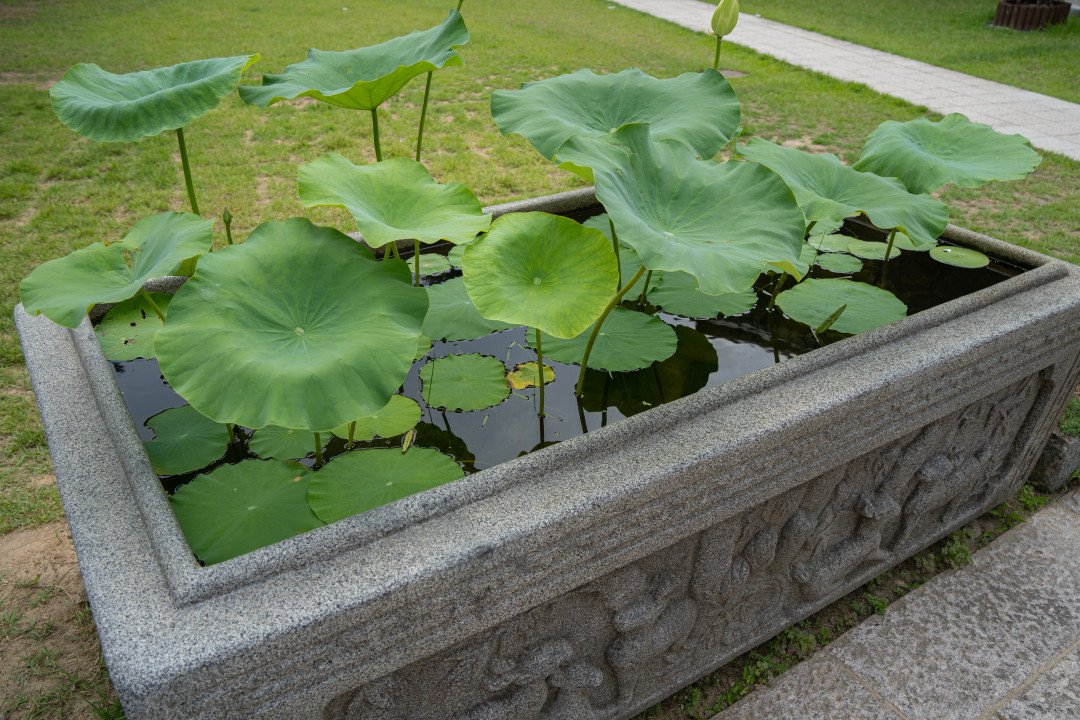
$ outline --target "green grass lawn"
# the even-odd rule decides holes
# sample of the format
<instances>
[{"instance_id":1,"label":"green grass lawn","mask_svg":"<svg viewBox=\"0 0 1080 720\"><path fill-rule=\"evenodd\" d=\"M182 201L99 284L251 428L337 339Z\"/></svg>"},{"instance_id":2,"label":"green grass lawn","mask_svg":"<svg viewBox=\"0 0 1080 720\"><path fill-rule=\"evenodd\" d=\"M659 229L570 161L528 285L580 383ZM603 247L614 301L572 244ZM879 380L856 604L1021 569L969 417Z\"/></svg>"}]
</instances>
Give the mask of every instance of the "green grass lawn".
<instances>
[{"instance_id":1,"label":"green grass lawn","mask_svg":"<svg viewBox=\"0 0 1080 720\"><path fill-rule=\"evenodd\" d=\"M741 0L742 11L888 52L1074 102L1080 102L1080 18L1070 17L1066 24L1054 26L1043 31L1021 32L990 26L998 0L909 0L871 3L864 0Z\"/></svg>"}]
</instances>

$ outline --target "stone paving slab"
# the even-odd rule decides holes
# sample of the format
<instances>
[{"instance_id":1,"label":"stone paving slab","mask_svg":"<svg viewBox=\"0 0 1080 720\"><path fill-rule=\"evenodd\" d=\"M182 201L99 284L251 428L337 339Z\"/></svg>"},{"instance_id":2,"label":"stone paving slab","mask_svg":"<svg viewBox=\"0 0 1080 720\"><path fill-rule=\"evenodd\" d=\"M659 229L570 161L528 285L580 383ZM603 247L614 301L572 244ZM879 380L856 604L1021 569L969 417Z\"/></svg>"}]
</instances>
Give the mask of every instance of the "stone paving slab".
<instances>
[{"instance_id":1,"label":"stone paving slab","mask_svg":"<svg viewBox=\"0 0 1080 720\"><path fill-rule=\"evenodd\" d=\"M724 39L793 64L845 81L861 83L878 92L893 96L943 114L961 112L973 121L987 124L1002 133L1022 133L1036 147L1080 160L1080 105L829 37L743 13L732 34ZM618 4L665 19L690 29L703 32L708 28L715 5L697 0L615 0Z\"/></svg>"},{"instance_id":2,"label":"stone paving slab","mask_svg":"<svg viewBox=\"0 0 1080 720\"><path fill-rule=\"evenodd\" d=\"M938 577L890 606L886 615L868 619L766 689L760 690L713 719L722 720L805 718L807 698L829 707L819 717L891 717L880 714L887 708L906 720L1015 720L1080 718L1080 490L1076 490L976 553L972 565ZM843 684L835 680L837 665L850 676Z\"/></svg>"}]
</instances>

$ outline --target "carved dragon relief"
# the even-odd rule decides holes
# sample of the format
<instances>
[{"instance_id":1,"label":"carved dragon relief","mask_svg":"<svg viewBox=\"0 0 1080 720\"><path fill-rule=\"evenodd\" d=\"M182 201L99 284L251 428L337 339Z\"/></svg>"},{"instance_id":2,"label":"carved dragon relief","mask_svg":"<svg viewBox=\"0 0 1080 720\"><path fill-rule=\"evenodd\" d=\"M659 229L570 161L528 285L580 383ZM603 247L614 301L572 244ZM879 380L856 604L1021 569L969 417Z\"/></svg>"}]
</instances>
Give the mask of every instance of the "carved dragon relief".
<instances>
[{"instance_id":1,"label":"carved dragon relief","mask_svg":"<svg viewBox=\"0 0 1080 720\"><path fill-rule=\"evenodd\" d=\"M983 509L1011 490L1000 486L1012 464L1011 447L1024 430L1040 395L1049 384L1046 373L1034 375L707 530L613 572L450 649L338 697L325 709L325 720L405 720L409 718L460 718L464 720L599 720L624 716L646 702L651 688L673 683L720 657L735 654L816 601L844 588L870 569L933 540L945 529ZM432 688L423 698L411 688Z\"/></svg>"}]
</instances>

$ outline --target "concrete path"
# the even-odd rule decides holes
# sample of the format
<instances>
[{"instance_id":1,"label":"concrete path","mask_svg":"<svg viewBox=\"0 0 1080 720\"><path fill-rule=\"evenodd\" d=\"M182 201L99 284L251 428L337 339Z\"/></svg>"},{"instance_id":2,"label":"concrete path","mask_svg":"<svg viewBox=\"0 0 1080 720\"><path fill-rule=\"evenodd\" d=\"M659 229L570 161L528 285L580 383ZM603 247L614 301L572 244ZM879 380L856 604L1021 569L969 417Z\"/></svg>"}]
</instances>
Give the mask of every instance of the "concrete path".
<instances>
[{"instance_id":1,"label":"concrete path","mask_svg":"<svg viewBox=\"0 0 1080 720\"><path fill-rule=\"evenodd\" d=\"M888 607L886 615L868 619L765 688L750 695L712 720L1075 720L1080 717L1080 490L1074 490L975 554L972 565L938 577Z\"/></svg>"},{"instance_id":2,"label":"concrete path","mask_svg":"<svg viewBox=\"0 0 1080 720\"><path fill-rule=\"evenodd\" d=\"M896 97L943 114L961 112L973 121L987 124L1003 133L1024 135L1036 147L1080 160L1080 105L942 68L767 20L743 13L734 31L726 40L791 63L842 80L861 83L878 92ZM685 27L704 32L708 27L715 5L693 0L615 0L618 4L668 20Z\"/></svg>"}]
</instances>

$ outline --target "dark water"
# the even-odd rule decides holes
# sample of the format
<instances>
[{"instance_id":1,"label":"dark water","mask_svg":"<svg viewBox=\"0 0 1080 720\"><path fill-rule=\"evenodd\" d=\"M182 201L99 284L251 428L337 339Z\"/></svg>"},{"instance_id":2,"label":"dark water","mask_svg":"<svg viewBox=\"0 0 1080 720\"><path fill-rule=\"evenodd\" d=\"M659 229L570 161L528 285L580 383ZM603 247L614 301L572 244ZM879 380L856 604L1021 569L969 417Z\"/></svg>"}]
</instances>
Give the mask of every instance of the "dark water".
<instances>
[{"instance_id":1,"label":"dark water","mask_svg":"<svg viewBox=\"0 0 1080 720\"><path fill-rule=\"evenodd\" d=\"M426 357L413 365L403 385L403 393L418 402L423 412L413 445L437 448L457 459L467 474L600 427L846 337L831 330L816 338L805 326L786 318L778 308L768 309L770 287L760 287L758 303L743 315L707 320L696 320L660 313L675 329L679 344L674 356L639 371L611 373L587 370L581 400L573 395L579 367L544 359L555 371L555 381L545 386L545 418L538 417L535 389L513 390L507 400L492 408L469 412L450 412L429 408L420 393L419 366L430 359L456 353L479 353L503 359L509 372L516 364L535 361L535 354L527 348L524 328L508 330L472 341L436 342ZM911 314L989 286L1022 271L994 260L987 268L976 270L953 268L932 260L927 253L906 252L889 262L887 287L907 305ZM186 403L162 380L156 359L113 363L121 390L143 440L151 440L154 432L142 424L152 415ZM863 261L863 270L851 276L832 273L815 266L811 277L848 277L875 285L880 279L882 261ZM225 456L208 468L254 456L246 447L250 431L244 430ZM344 441L331 437L324 451L326 459L346 452ZM169 491L204 470L162 479ZM400 445L400 436L356 445L360 447L386 447ZM426 279L429 284L461 274L456 270ZM313 465L313 456L301 461Z\"/></svg>"}]
</instances>

